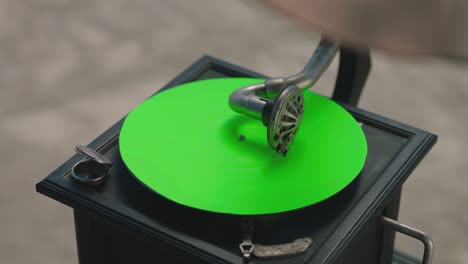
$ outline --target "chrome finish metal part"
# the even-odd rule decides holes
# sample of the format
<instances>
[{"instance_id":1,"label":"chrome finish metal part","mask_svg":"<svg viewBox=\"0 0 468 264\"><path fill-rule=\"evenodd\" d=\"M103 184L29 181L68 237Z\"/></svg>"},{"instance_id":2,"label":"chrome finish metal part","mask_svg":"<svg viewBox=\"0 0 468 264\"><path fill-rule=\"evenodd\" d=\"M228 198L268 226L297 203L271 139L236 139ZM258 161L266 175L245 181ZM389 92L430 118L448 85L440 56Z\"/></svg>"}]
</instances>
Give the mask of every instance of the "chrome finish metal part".
<instances>
[{"instance_id":1,"label":"chrome finish metal part","mask_svg":"<svg viewBox=\"0 0 468 264\"><path fill-rule=\"evenodd\" d=\"M312 56L302 70L297 74L284 78L274 78L266 80L265 85L267 98L275 97L284 87L289 85L294 84L304 90L308 89L316 83L326 70L334 58L339 48L338 44L322 39L314 52Z\"/></svg>"},{"instance_id":2,"label":"chrome finish metal part","mask_svg":"<svg viewBox=\"0 0 468 264\"><path fill-rule=\"evenodd\" d=\"M281 92L277 98L273 99L274 103L270 115L270 119L267 125L267 136L269 145L274 148L277 154L286 155L290 145L297 133L300 127L304 110L304 96L301 89L294 85L290 85Z\"/></svg>"},{"instance_id":3,"label":"chrome finish metal part","mask_svg":"<svg viewBox=\"0 0 468 264\"><path fill-rule=\"evenodd\" d=\"M71 177L81 183L92 186L96 186L102 183L107 175L109 170L112 165L112 161L111 161L103 155L88 147L80 145L76 145L74 149L77 153L85 156L86 158L78 162L73 166L71 170Z\"/></svg>"},{"instance_id":4,"label":"chrome finish metal part","mask_svg":"<svg viewBox=\"0 0 468 264\"><path fill-rule=\"evenodd\" d=\"M266 245L256 244L253 251L253 255L258 258L271 258L288 256L300 254L305 252L311 246L312 242L311 238L306 237L304 238L298 239L290 243L273 245Z\"/></svg>"},{"instance_id":5,"label":"chrome finish metal part","mask_svg":"<svg viewBox=\"0 0 468 264\"><path fill-rule=\"evenodd\" d=\"M424 251L423 255L422 264L428 264L432 263L432 259L434 248L433 241L428 235L421 231L411 227L402 224L388 217L382 216L381 220L384 225L396 231L406 235L414 238L422 242L424 246Z\"/></svg>"},{"instance_id":6,"label":"chrome finish metal part","mask_svg":"<svg viewBox=\"0 0 468 264\"><path fill-rule=\"evenodd\" d=\"M251 240L244 240L239 246L240 249L244 259L249 260L251 256L255 249L255 245L253 244Z\"/></svg>"},{"instance_id":7,"label":"chrome finish metal part","mask_svg":"<svg viewBox=\"0 0 468 264\"><path fill-rule=\"evenodd\" d=\"M242 254L244 261L244 262L248 263L251 257L254 250L255 246L252 241L253 233L254 226L252 217L246 217L242 219L241 223L241 227L243 239L242 243L240 243L239 248Z\"/></svg>"},{"instance_id":8,"label":"chrome finish metal part","mask_svg":"<svg viewBox=\"0 0 468 264\"><path fill-rule=\"evenodd\" d=\"M272 78L267 80L263 83L260 83L241 88L235 91L230 95L229 104L232 110L236 112L241 113L256 119L263 120L269 131L275 129L269 129L273 127L279 128L283 125L275 122L280 122L281 118L275 119L273 125L265 121L265 116L276 116L270 112L272 109L265 110L266 106L283 92L288 86L295 85L301 91L309 88L317 82L332 61L339 48L338 44L322 39L308 62L300 72L289 77L281 78ZM280 143L270 138L276 135L269 132L268 139L269 146L279 153L277 148ZM280 152L288 149L283 147L288 147L294 137L291 137L287 144L282 146ZM282 105L282 100L275 102ZM297 126L301 123L299 119ZM299 114L302 118L302 113Z\"/></svg>"},{"instance_id":9,"label":"chrome finish metal part","mask_svg":"<svg viewBox=\"0 0 468 264\"><path fill-rule=\"evenodd\" d=\"M239 113L258 119L262 119L262 111L268 100L263 98L266 97L265 87L265 83L259 83L242 88L235 91L231 94L229 100L229 104L232 110Z\"/></svg>"},{"instance_id":10,"label":"chrome finish metal part","mask_svg":"<svg viewBox=\"0 0 468 264\"><path fill-rule=\"evenodd\" d=\"M239 246L240 251L242 254L245 263L249 262L251 257L254 256L258 258L270 258L288 256L294 255L298 254L303 253L308 250L312 243L312 239L308 237L297 239L292 242L283 244L269 245L253 244L253 237L254 223L252 217L247 217L242 219L241 223L241 227L243 239Z\"/></svg>"},{"instance_id":11,"label":"chrome finish metal part","mask_svg":"<svg viewBox=\"0 0 468 264\"><path fill-rule=\"evenodd\" d=\"M92 159L101 164L106 165L112 165L112 162L107 158L103 155L88 147L81 145L76 145L74 149L76 152L87 157L88 158Z\"/></svg>"},{"instance_id":12,"label":"chrome finish metal part","mask_svg":"<svg viewBox=\"0 0 468 264\"><path fill-rule=\"evenodd\" d=\"M263 109L266 104L267 100L275 97L286 87L292 84L294 84L304 90L309 88L316 83L332 61L338 50L338 44L330 42L322 39L314 52L311 58L302 70L298 73L289 77L283 78L274 78L266 80L264 83L260 83L241 88L235 91L230 95L229 104L232 110L239 113L245 114L254 118L261 119Z\"/></svg>"}]
</instances>

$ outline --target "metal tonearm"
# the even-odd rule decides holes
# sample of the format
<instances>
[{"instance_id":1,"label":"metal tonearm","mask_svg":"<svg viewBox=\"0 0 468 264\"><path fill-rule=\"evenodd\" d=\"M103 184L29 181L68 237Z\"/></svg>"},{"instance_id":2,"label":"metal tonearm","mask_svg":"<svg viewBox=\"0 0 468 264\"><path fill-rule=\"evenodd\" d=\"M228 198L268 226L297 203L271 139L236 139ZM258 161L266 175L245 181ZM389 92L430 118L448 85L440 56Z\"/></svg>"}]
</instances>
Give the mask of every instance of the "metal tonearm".
<instances>
[{"instance_id":1,"label":"metal tonearm","mask_svg":"<svg viewBox=\"0 0 468 264\"><path fill-rule=\"evenodd\" d=\"M262 121L264 125L268 127L267 134L268 142L271 148L275 150L277 154L281 153L285 156L292 141L297 133L301 123L304 110L304 99L302 91L307 89L314 85L326 70L338 51L339 45L335 43L322 39L318 45L311 58L300 72L291 76L283 78L281 77L267 79L265 82L251 85L238 89L231 94L229 100L229 104L232 110Z\"/></svg>"}]
</instances>

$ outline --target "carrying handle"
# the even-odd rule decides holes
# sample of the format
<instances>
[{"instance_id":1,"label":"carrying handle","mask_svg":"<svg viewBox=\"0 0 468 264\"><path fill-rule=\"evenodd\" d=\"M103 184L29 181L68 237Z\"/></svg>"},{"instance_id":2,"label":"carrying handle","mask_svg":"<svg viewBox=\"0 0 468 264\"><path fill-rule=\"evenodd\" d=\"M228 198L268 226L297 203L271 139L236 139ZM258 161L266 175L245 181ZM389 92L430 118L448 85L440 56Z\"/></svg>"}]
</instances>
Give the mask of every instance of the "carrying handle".
<instances>
[{"instance_id":1,"label":"carrying handle","mask_svg":"<svg viewBox=\"0 0 468 264\"><path fill-rule=\"evenodd\" d=\"M432 240L428 235L421 231L411 227L404 225L393 219L381 215L381 220L384 225L396 231L416 239L422 242L424 246L424 251L423 255L422 264L431 264L434 250L434 246Z\"/></svg>"}]
</instances>

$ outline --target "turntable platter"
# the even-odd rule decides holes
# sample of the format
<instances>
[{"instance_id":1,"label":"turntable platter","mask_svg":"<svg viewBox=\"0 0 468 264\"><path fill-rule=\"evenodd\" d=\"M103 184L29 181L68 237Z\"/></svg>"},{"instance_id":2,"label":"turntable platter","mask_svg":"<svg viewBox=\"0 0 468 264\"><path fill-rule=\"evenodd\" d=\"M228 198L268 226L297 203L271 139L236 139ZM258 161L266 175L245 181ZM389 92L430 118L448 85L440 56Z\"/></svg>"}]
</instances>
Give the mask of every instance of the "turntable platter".
<instances>
[{"instance_id":1,"label":"turntable platter","mask_svg":"<svg viewBox=\"0 0 468 264\"><path fill-rule=\"evenodd\" d=\"M337 193L355 179L363 167L367 153L367 144L363 131L352 115L333 100L305 90L305 110L301 127L286 157L279 156L276 160L267 142L267 129L262 122L234 112L229 108L228 97L234 90L264 80L249 78L220 78L192 82L160 92L135 108L126 118L120 133L119 142L121 156L127 167L140 182L153 191L179 204L212 212L242 215L254 215L275 213L293 210L317 203Z\"/></svg>"}]
</instances>

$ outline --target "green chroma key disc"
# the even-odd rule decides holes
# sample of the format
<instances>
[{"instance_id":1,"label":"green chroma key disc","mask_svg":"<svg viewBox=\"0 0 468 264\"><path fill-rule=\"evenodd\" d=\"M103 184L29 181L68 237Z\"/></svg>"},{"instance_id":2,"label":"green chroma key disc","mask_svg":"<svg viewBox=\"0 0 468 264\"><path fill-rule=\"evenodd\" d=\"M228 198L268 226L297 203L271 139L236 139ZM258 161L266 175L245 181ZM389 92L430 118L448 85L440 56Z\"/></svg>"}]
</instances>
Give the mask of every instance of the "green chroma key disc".
<instances>
[{"instance_id":1,"label":"green chroma key disc","mask_svg":"<svg viewBox=\"0 0 468 264\"><path fill-rule=\"evenodd\" d=\"M252 215L276 213L297 209L317 203L337 193L355 179L363 167L367 153L367 145L364 133L355 119L342 107L328 98L305 90L305 111L301 127L286 157L274 158L274 151L268 146L265 127L261 121L233 112L228 105L229 95L235 90L264 80L249 78L221 78L192 82L160 92L135 108L126 118L120 133L119 143L122 158L127 167L138 180L155 192L179 204L207 211L240 215Z\"/></svg>"}]
</instances>

